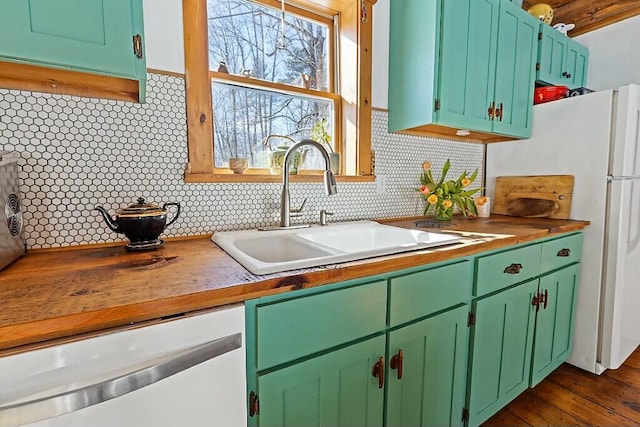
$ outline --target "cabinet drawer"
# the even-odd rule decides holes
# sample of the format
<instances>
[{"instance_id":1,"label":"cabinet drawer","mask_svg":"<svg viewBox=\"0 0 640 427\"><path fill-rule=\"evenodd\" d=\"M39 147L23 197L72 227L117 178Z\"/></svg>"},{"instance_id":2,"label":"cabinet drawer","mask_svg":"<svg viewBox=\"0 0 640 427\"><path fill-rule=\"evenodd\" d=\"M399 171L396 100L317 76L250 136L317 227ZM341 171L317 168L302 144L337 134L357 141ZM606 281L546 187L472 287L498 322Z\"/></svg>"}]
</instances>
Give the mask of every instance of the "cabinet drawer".
<instances>
[{"instance_id":1,"label":"cabinet drawer","mask_svg":"<svg viewBox=\"0 0 640 427\"><path fill-rule=\"evenodd\" d=\"M327 349L384 330L386 326L387 287L385 280L358 286L262 306L257 308L257 364L259 370L267 368Z\"/></svg>"},{"instance_id":2,"label":"cabinet drawer","mask_svg":"<svg viewBox=\"0 0 640 427\"><path fill-rule=\"evenodd\" d=\"M575 235L569 236L542 243L542 259L541 272L543 273L580 261L582 250L583 234L577 234Z\"/></svg>"},{"instance_id":3,"label":"cabinet drawer","mask_svg":"<svg viewBox=\"0 0 640 427\"><path fill-rule=\"evenodd\" d=\"M470 284L472 280L472 262L464 261L458 263L435 268L390 279L390 326L395 326L433 313L461 303L466 303L469 298Z\"/></svg>"},{"instance_id":4,"label":"cabinet drawer","mask_svg":"<svg viewBox=\"0 0 640 427\"><path fill-rule=\"evenodd\" d=\"M516 283L524 281L534 277L540 274L541 256L541 245L537 244L495 254L490 256L482 257L477 260L477 274L474 292L475 296L481 296L501 289Z\"/></svg>"}]
</instances>

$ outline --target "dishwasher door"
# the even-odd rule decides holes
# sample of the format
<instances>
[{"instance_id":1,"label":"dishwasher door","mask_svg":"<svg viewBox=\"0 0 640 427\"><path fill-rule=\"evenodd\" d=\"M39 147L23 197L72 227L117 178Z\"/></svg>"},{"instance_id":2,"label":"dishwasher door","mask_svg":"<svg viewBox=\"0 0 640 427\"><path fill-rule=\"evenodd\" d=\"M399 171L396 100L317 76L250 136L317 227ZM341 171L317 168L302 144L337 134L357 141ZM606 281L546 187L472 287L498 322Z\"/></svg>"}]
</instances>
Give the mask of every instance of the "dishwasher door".
<instances>
[{"instance_id":1,"label":"dishwasher door","mask_svg":"<svg viewBox=\"0 0 640 427\"><path fill-rule=\"evenodd\" d=\"M28 426L34 427L171 427L186 425L191 427L230 426L246 426L244 326L244 306L237 306L140 328L117 332L66 344L0 358L0 427Z\"/></svg>"}]
</instances>

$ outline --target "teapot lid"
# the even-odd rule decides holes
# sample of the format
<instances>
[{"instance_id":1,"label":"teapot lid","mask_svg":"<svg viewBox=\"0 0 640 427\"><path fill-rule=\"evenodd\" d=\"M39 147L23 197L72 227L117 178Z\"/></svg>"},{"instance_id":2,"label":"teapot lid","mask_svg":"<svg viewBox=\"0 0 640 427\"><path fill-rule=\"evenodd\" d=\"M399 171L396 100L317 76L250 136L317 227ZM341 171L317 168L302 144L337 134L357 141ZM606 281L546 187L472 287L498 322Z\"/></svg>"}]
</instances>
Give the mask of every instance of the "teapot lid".
<instances>
[{"instance_id":1,"label":"teapot lid","mask_svg":"<svg viewBox=\"0 0 640 427\"><path fill-rule=\"evenodd\" d=\"M154 203L147 203L143 197L139 197L137 200L137 203L132 204L124 208L118 210L117 213L120 216L141 216L154 215L165 214L167 210L165 210Z\"/></svg>"}]
</instances>

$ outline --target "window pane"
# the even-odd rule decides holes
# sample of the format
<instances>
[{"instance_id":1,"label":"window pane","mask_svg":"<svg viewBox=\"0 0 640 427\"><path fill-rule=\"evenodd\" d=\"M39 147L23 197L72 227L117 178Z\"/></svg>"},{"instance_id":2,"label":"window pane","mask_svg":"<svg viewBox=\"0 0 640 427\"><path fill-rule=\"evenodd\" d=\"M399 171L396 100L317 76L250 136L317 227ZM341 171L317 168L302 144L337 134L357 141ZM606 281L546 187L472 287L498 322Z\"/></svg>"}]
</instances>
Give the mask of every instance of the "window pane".
<instances>
[{"instance_id":1,"label":"window pane","mask_svg":"<svg viewBox=\"0 0 640 427\"><path fill-rule=\"evenodd\" d=\"M244 70L249 70L250 76L270 81L327 90L329 65L328 50L328 26L297 17L287 12L284 27L284 45L282 37L281 11L243 0L208 0L209 61L211 70L218 71L219 61L224 61L229 72L235 74L242 74ZM308 86L303 83L303 74L309 78Z\"/></svg>"},{"instance_id":2,"label":"window pane","mask_svg":"<svg viewBox=\"0 0 640 427\"><path fill-rule=\"evenodd\" d=\"M268 168L268 155L270 148L265 145L265 138L270 135L285 135L296 141L311 137L313 126L324 119L327 123L326 130L329 135L333 134L333 103L328 100L311 98L247 88L212 81L212 96L213 100L215 167L226 168L230 157L245 157L249 159L249 168ZM306 154L303 169L324 169L324 161L318 150L310 149ZM281 145L292 145L291 141L286 138L272 137L268 140L272 150Z\"/></svg>"}]
</instances>

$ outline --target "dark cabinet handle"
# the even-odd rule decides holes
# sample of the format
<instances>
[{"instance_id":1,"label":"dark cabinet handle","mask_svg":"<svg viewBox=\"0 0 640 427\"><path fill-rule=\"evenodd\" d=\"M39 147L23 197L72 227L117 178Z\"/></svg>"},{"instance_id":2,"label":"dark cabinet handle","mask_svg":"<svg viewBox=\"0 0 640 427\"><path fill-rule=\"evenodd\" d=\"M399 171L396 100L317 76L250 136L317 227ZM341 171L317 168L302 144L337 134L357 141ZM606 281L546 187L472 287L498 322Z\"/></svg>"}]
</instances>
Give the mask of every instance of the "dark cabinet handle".
<instances>
[{"instance_id":1,"label":"dark cabinet handle","mask_svg":"<svg viewBox=\"0 0 640 427\"><path fill-rule=\"evenodd\" d=\"M565 72L562 73L562 76L569 79L570 77L571 79L571 73L569 73L565 71Z\"/></svg>"},{"instance_id":2,"label":"dark cabinet handle","mask_svg":"<svg viewBox=\"0 0 640 427\"><path fill-rule=\"evenodd\" d=\"M557 256L560 257L569 257L571 252L571 250L567 248L564 248L559 251L558 250Z\"/></svg>"},{"instance_id":3,"label":"dark cabinet handle","mask_svg":"<svg viewBox=\"0 0 640 427\"><path fill-rule=\"evenodd\" d=\"M496 109L496 116L500 122L502 122L503 116L503 103L500 103L499 106L500 107Z\"/></svg>"},{"instance_id":4,"label":"dark cabinet handle","mask_svg":"<svg viewBox=\"0 0 640 427\"><path fill-rule=\"evenodd\" d=\"M548 304L548 300L549 296L548 293L548 289L545 289L545 292L543 297L541 301L542 304L543 302L543 309L547 310L546 309Z\"/></svg>"},{"instance_id":5,"label":"dark cabinet handle","mask_svg":"<svg viewBox=\"0 0 640 427\"><path fill-rule=\"evenodd\" d=\"M397 378L399 381L402 377L403 373L403 350L399 349L396 355L395 355L391 358L390 365L391 369L397 369Z\"/></svg>"},{"instance_id":6,"label":"dark cabinet handle","mask_svg":"<svg viewBox=\"0 0 640 427\"><path fill-rule=\"evenodd\" d=\"M536 313L539 312L540 306L540 295L541 294L537 293L533 296L532 300L531 305L536 307Z\"/></svg>"},{"instance_id":7,"label":"dark cabinet handle","mask_svg":"<svg viewBox=\"0 0 640 427\"><path fill-rule=\"evenodd\" d=\"M256 393L252 391L251 390L249 397L249 413L250 417L252 417L259 413L259 399Z\"/></svg>"},{"instance_id":8,"label":"dark cabinet handle","mask_svg":"<svg viewBox=\"0 0 640 427\"><path fill-rule=\"evenodd\" d=\"M378 386L381 390L382 389L384 385L384 358L382 355L374 365L372 371L372 376L378 378Z\"/></svg>"},{"instance_id":9,"label":"dark cabinet handle","mask_svg":"<svg viewBox=\"0 0 640 427\"><path fill-rule=\"evenodd\" d=\"M495 108L495 102L492 102L490 106L488 108L487 112L490 120L493 121L495 116L496 109Z\"/></svg>"},{"instance_id":10,"label":"dark cabinet handle","mask_svg":"<svg viewBox=\"0 0 640 427\"><path fill-rule=\"evenodd\" d=\"M514 263L504 269L504 273L509 274L519 274L520 270L523 268L522 264L516 263Z\"/></svg>"}]
</instances>

